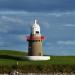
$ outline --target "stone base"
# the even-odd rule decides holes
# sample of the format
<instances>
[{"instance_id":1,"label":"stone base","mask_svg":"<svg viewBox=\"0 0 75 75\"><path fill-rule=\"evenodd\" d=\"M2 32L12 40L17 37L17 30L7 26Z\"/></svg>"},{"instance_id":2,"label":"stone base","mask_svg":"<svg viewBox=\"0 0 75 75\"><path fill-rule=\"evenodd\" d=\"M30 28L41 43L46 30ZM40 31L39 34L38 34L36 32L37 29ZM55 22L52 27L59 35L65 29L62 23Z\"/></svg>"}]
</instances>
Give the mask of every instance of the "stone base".
<instances>
[{"instance_id":1,"label":"stone base","mask_svg":"<svg viewBox=\"0 0 75 75\"><path fill-rule=\"evenodd\" d=\"M38 61L42 60L40 61L49 60L50 60L50 56L26 56L24 57L28 60Z\"/></svg>"}]
</instances>

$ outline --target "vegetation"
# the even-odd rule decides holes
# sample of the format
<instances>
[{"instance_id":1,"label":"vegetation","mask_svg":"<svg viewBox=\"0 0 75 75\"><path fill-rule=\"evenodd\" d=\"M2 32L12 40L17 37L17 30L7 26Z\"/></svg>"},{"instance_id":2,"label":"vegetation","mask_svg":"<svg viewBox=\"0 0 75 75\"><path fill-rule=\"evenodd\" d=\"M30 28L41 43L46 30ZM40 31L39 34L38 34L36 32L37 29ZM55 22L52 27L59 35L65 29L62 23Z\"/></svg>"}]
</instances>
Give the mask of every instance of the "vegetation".
<instances>
[{"instance_id":1,"label":"vegetation","mask_svg":"<svg viewBox=\"0 0 75 75\"><path fill-rule=\"evenodd\" d=\"M28 53L18 51L12 50L0 50L0 55L4 55L17 56L23 56L27 54Z\"/></svg>"},{"instance_id":2,"label":"vegetation","mask_svg":"<svg viewBox=\"0 0 75 75\"><path fill-rule=\"evenodd\" d=\"M24 59L21 58L24 58L25 54L26 55L28 54L24 52L15 51L7 50L0 50L0 73L7 72L7 73L15 69L16 69L22 72L29 73L27 72L41 73L46 73L61 72L69 72L67 73L71 72L75 72L75 56L51 56L51 59L47 61L28 61ZM18 61L18 65L17 63Z\"/></svg>"}]
</instances>

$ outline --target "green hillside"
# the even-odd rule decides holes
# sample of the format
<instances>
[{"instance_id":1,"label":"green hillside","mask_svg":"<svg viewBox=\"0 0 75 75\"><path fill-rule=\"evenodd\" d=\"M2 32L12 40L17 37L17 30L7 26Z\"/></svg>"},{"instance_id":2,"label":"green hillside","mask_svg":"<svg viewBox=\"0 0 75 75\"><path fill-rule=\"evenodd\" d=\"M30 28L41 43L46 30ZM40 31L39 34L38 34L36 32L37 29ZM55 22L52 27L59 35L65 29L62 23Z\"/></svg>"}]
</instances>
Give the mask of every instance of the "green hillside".
<instances>
[{"instance_id":1,"label":"green hillside","mask_svg":"<svg viewBox=\"0 0 75 75\"><path fill-rule=\"evenodd\" d=\"M18 51L12 50L0 50L0 65L10 65L8 66L16 65L17 60L20 60L20 58L26 55L27 55L27 53ZM9 64L9 62L10 62L10 63Z\"/></svg>"},{"instance_id":2,"label":"green hillside","mask_svg":"<svg viewBox=\"0 0 75 75\"><path fill-rule=\"evenodd\" d=\"M13 70L14 69L16 69L22 72L29 73L30 72L34 73L32 72L37 73L41 73L39 72L44 73L59 72L63 72L61 73L65 72L70 73L71 72L75 72L75 56L51 56L50 55L51 59L47 61L29 61L21 58L25 58L23 57L27 55L27 53L13 50L0 50L0 73L5 73L3 72L7 73ZM18 61L18 66L17 64Z\"/></svg>"},{"instance_id":3,"label":"green hillside","mask_svg":"<svg viewBox=\"0 0 75 75\"><path fill-rule=\"evenodd\" d=\"M25 65L25 64L29 65L30 64L35 64L33 65L38 64L36 65L41 64L58 64L56 65L60 64L64 65L67 64L71 65L75 65L75 56L50 56L51 59L47 61L28 61L24 59L20 59L25 57L24 56L28 55L27 54L27 53L13 50L0 50L0 64L7 65L11 65L16 64L17 60L18 61L20 65ZM9 60L11 63L12 64L9 64Z\"/></svg>"},{"instance_id":4,"label":"green hillside","mask_svg":"<svg viewBox=\"0 0 75 75\"><path fill-rule=\"evenodd\" d=\"M0 50L0 55L4 55L17 56L23 56L27 54L27 53L19 51L13 50Z\"/></svg>"}]
</instances>

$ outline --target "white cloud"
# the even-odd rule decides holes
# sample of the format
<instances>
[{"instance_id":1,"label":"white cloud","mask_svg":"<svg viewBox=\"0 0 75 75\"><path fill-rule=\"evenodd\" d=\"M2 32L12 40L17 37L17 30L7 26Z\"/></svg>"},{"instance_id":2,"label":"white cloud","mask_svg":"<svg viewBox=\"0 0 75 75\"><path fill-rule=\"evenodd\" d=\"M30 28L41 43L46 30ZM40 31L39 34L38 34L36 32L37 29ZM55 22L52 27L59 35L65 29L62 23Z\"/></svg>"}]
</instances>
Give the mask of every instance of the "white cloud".
<instances>
[{"instance_id":1,"label":"white cloud","mask_svg":"<svg viewBox=\"0 0 75 75\"><path fill-rule=\"evenodd\" d=\"M0 41L0 46L3 46L4 44L4 42Z\"/></svg>"},{"instance_id":2,"label":"white cloud","mask_svg":"<svg viewBox=\"0 0 75 75\"><path fill-rule=\"evenodd\" d=\"M59 12L53 11L55 12L44 12L46 13L40 12L41 13L37 12L32 12L22 11L24 10L20 11L16 11L8 10L3 10L5 11L0 10L0 14L20 14L28 16L26 15L30 16L28 15L37 15L37 14L45 16L45 15L49 15L47 16L52 15L58 17L65 15L70 15L75 14L75 11L71 11Z\"/></svg>"},{"instance_id":3,"label":"white cloud","mask_svg":"<svg viewBox=\"0 0 75 75\"><path fill-rule=\"evenodd\" d=\"M2 28L4 29L0 28L0 32L7 33L8 31L9 30Z\"/></svg>"},{"instance_id":4,"label":"white cloud","mask_svg":"<svg viewBox=\"0 0 75 75\"><path fill-rule=\"evenodd\" d=\"M0 46L3 46L4 44L3 36L2 38L0 35Z\"/></svg>"},{"instance_id":5,"label":"white cloud","mask_svg":"<svg viewBox=\"0 0 75 75\"><path fill-rule=\"evenodd\" d=\"M50 24L48 22L44 21L43 23L42 21L42 25L47 29L51 28L50 27Z\"/></svg>"},{"instance_id":6,"label":"white cloud","mask_svg":"<svg viewBox=\"0 0 75 75\"><path fill-rule=\"evenodd\" d=\"M41 15L42 16L49 16L47 17L52 16L53 16L58 18L63 16L67 16L68 14L68 16L73 15L75 15L75 11L71 11L61 12L55 12L57 11L51 12L43 12L45 13L41 12L40 13L38 12L33 12L21 11L14 11L10 10L6 11L7 10L3 11L1 9L0 14L3 15L12 15L12 14L16 15L20 15L29 16L36 16L36 17ZM10 20L14 21L13 16L12 18L8 17L11 19L6 18L10 21L12 21ZM17 19L18 20L19 20L18 22L22 21L21 20ZM39 14L39 15L38 16L38 14ZM16 18L15 20L16 21Z\"/></svg>"},{"instance_id":7,"label":"white cloud","mask_svg":"<svg viewBox=\"0 0 75 75\"><path fill-rule=\"evenodd\" d=\"M18 39L21 41L26 41L26 35L24 35L20 34L22 35L17 35Z\"/></svg>"},{"instance_id":8,"label":"white cloud","mask_svg":"<svg viewBox=\"0 0 75 75\"><path fill-rule=\"evenodd\" d=\"M9 28L9 26L7 25L0 24L0 32L7 33Z\"/></svg>"},{"instance_id":9,"label":"white cloud","mask_svg":"<svg viewBox=\"0 0 75 75\"><path fill-rule=\"evenodd\" d=\"M70 11L72 12L69 11L65 11L67 12L52 12L47 14L48 16L52 16L50 15L54 16L59 17L67 15L75 15L75 11Z\"/></svg>"},{"instance_id":10,"label":"white cloud","mask_svg":"<svg viewBox=\"0 0 75 75\"><path fill-rule=\"evenodd\" d=\"M4 10L6 11L0 11L0 14L27 14L29 12L23 11L15 11L7 10L9 11Z\"/></svg>"},{"instance_id":11,"label":"white cloud","mask_svg":"<svg viewBox=\"0 0 75 75\"><path fill-rule=\"evenodd\" d=\"M58 13L48 13L48 16L52 16L51 15L53 16L60 17L64 14Z\"/></svg>"},{"instance_id":12,"label":"white cloud","mask_svg":"<svg viewBox=\"0 0 75 75\"><path fill-rule=\"evenodd\" d=\"M49 47L53 44L51 42L47 42L45 45L47 47Z\"/></svg>"},{"instance_id":13,"label":"white cloud","mask_svg":"<svg viewBox=\"0 0 75 75\"><path fill-rule=\"evenodd\" d=\"M18 35L14 34L10 34L9 37L14 37L14 38L19 40L20 41L25 42L27 39L28 34L16 34Z\"/></svg>"},{"instance_id":14,"label":"white cloud","mask_svg":"<svg viewBox=\"0 0 75 75\"><path fill-rule=\"evenodd\" d=\"M20 19L16 17L12 17L6 16L1 16L1 19L7 22L13 22L18 23L22 23L24 22Z\"/></svg>"},{"instance_id":15,"label":"white cloud","mask_svg":"<svg viewBox=\"0 0 75 75\"><path fill-rule=\"evenodd\" d=\"M57 41L57 44L60 45L75 45L75 40L73 41L67 40L69 41Z\"/></svg>"},{"instance_id":16,"label":"white cloud","mask_svg":"<svg viewBox=\"0 0 75 75\"><path fill-rule=\"evenodd\" d=\"M70 27L74 27L75 25L73 24L67 24L63 26Z\"/></svg>"}]
</instances>

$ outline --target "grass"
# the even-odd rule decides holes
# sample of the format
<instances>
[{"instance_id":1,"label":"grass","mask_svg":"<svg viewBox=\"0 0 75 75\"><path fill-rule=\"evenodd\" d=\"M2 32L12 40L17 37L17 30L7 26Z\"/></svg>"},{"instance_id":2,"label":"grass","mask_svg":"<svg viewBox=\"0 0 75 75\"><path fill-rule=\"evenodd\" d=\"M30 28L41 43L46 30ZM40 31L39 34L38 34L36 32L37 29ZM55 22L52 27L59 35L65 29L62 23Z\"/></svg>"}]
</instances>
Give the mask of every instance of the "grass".
<instances>
[{"instance_id":1,"label":"grass","mask_svg":"<svg viewBox=\"0 0 75 75\"><path fill-rule=\"evenodd\" d=\"M7 65L11 66L16 64L16 60L12 60L11 58L11 60L7 59L0 59L0 65Z\"/></svg>"},{"instance_id":2,"label":"grass","mask_svg":"<svg viewBox=\"0 0 75 75\"><path fill-rule=\"evenodd\" d=\"M47 61L27 61L27 60L17 60L17 58L16 57L22 57L25 56L27 53L24 52L20 52L20 51L13 51L13 50L0 50L0 65L16 65L17 62L18 61L19 65L32 65L33 64L33 65L44 65L44 64L48 64L49 65L49 64L52 64L52 65L54 64L54 65L60 65L61 64L61 65L75 65L75 56L51 56L51 59ZM11 56L15 56L15 58L12 58ZM5 57L3 57L4 55L6 55ZM6 56L8 56L6 57ZM3 56L2 56L3 55ZM9 59L10 58L10 59Z\"/></svg>"},{"instance_id":3,"label":"grass","mask_svg":"<svg viewBox=\"0 0 75 75\"><path fill-rule=\"evenodd\" d=\"M12 50L0 50L0 55L5 55L18 56L22 56L26 55L26 53L18 51Z\"/></svg>"},{"instance_id":4,"label":"grass","mask_svg":"<svg viewBox=\"0 0 75 75\"><path fill-rule=\"evenodd\" d=\"M75 74L75 56L51 56L50 55L51 59L47 61L28 61L20 58L23 57L26 55L27 55L27 53L13 50L0 50L0 73L8 73L14 70L15 69L23 73L53 73L57 72L55 73L59 72L66 73L64 72L69 73L74 72ZM18 65L17 67L17 63L18 61Z\"/></svg>"},{"instance_id":5,"label":"grass","mask_svg":"<svg viewBox=\"0 0 75 75\"><path fill-rule=\"evenodd\" d=\"M23 65L27 64L28 65L30 64L39 65L37 64L42 65L46 64L50 65L52 64L53 65L75 65L75 56L51 56L51 60L45 61L19 61L20 66L22 64Z\"/></svg>"}]
</instances>

